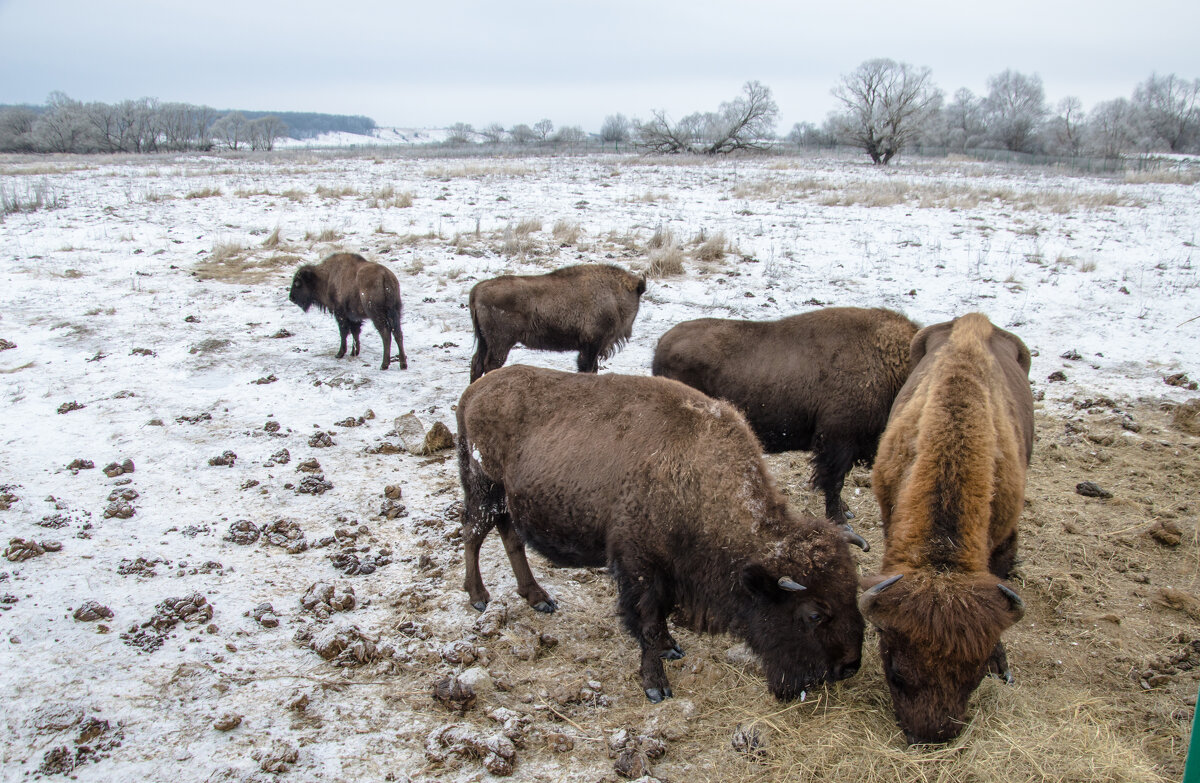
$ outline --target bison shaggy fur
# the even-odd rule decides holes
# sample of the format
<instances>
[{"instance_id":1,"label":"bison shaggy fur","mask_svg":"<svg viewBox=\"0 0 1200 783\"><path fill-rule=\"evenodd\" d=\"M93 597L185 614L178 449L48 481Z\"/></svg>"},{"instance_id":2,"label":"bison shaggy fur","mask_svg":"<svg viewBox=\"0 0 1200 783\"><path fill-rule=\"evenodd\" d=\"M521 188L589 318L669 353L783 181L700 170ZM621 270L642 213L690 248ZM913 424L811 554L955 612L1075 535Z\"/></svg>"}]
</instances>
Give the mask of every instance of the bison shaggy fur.
<instances>
[{"instance_id":1,"label":"bison shaggy fur","mask_svg":"<svg viewBox=\"0 0 1200 783\"><path fill-rule=\"evenodd\" d=\"M875 462L873 484L884 526L885 548L880 574L863 580L871 586L859 600L864 614L879 630L881 659L896 715L910 743L945 742L961 733L968 697L987 672L1011 681L1001 633L1021 618L1025 605L1006 583L1015 560L1019 519L1033 436L1033 402L1028 380L1030 353L1019 337L993 326L984 315L975 313L922 329L912 341L913 372L897 398Z\"/></svg>"},{"instance_id":2,"label":"bison shaggy fur","mask_svg":"<svg viewBox=\"0 0 1200 783\"><path fill-rule=\"evenodd\" d=\"M580 372L598 372L599 361L609 358L629 339L642 295L646 289L645 279L612 265L586 264L565 267L543 275L525 276L506 275L479 282L470 291L469 305L477 348L471 362L471 381L485 373L503 366L511 349L519 343L530 349L554 351L578 351L577 365Z\"/></svg>"},{"instance_id":3,"label":"bison shaggy fur","mask_svg":"<svg viewBox=\"0 0 1200 783\"><path fill-rule=\"evenodd\" d=\"M849 677L859 668L863 623L855 602L857 580L848 548L838 529L826 520L793 513L765 470L758 442L735 408L668 379L615 375L585 375L514 365L487 374L464 391L457 410L459 471L465 495L464 540L467 591L473 606L481 611L490 599L477 565L480 545L492 527L498 529L516 577L518 592L536 609L553 612L557 604L532 576L523 547L527 543L560 567L608 567L617 584L619 611L627 630L641 645L640 683L651 702L671 695L661 659L683 655L667 627L667 616L699 632L727 632L742 638L761 657L770 691L780 699L792 698L816 683Z\"/></svg>"},{"instance_id":4,"label":"bison shaggy fur","mask_svg":"<svg viewBox=\"0 0 1200 783\"><path fill-rule=\"evenodd\" d=\"M871 463L894 399L909 375L909 345L919 327L901 314L889 310L840 307L813 311L773 321L749 321L706 318L680 323L662 336L654 353L652 374L676 379L711 396L727 400L740 409L767 451L812 450L813 486L824 493L827 517L843 526L851 515L841 496L845 476L856 462Z\"/></svg>"},{"instance_id":5,"label":"bison shaggy fur","mask_svg":"<svg viewBox=\"0 0 1200 783\"><path fill-rule=\"evenodd\" d=\"M352 357L359 355L361 326L364 320L371 320L383 340L383 357L381 369L388 369L391 359L391 343L394 336L401 369L408 369L401 328L402 305L398 280L392 272L381 264L368 261L358 254L339 253L328 256L318 265L304 264L295 273L288 298L306 312L314 305L334 315L340 332L340 348L336 358L343 358L347 349L347 335L353 335Z\"/></svg>"}]
</instances>

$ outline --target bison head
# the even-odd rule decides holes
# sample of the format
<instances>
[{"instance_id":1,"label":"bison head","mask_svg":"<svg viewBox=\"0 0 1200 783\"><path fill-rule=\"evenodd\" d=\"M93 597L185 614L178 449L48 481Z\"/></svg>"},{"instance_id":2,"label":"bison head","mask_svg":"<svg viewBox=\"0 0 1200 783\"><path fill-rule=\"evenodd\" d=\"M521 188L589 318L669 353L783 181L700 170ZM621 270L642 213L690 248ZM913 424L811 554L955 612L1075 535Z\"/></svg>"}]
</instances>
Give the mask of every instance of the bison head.
<instances>
[{"instance_id":1,"label":"bison head","mask_svg":"<svg viewBox=\"0 0 1200 783\"><path fill-rule=\"evenodd\" d=\"M317 281L316 269L311 265L304 265L298 269L294 276L291 286L289 296L290 301L299 306L306 313L317 299L315 288Z\"/></svg>"},{"instance_id":2,"label":"bison head","mask_svg":"<svg viewBox=\"0 0 1200 783\"><path fill-rule=\"evenodd\" d=\"M863 615L878 628L882 664L897 719L910 744L947 742L958 736L964 724L968 698L988 671L1007 676L1000 639L1001 633L1021 618L1024 608L1019 596L993 576L935 575L898 575L871 579L877 583L864 592L859 602Z\"/></svg>"},{"instance_id":3,"label":"bison head","mask_svg":"<svg viewBox=\"0 0 1200 783\"><path fill-rule=\"evenodd\" d=\"M848 678L859 670L864 623L855 601L857 580L847 544L831 524L813 519L811 527L788 538L769 555L744 565L741 575L742 586L750 593L745 636L747 644L760 656L771 693L781 700L799 697L802 691L823 682Z\"/></svg>"}]
</instances>

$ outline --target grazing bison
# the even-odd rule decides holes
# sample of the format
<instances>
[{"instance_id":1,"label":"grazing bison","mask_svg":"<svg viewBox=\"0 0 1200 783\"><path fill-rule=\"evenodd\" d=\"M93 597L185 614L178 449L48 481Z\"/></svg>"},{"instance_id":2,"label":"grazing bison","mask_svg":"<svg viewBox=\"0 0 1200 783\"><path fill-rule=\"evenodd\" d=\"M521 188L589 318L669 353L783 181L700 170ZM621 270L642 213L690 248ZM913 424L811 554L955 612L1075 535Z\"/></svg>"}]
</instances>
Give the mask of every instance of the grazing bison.
<instances>
[{"instance_id":1,"label":"grazing bison","mask_svg":"<svg viewBox=\"0 0 1200 783\"><path fill-rule=\"evenodd\" d=\"M893 401L909 374L909 344L919 327L903 316L887 309L827 308L768 322L715 319L701 319L680 323L661 337L653 357L652 374L676 379L711 396L727 400L740 409L768 452L813 450L813 486L825 494L826 516L849 531L847 518L852 517L841 496L845 476L854 463L872 461ZM865 541L853 535L852 541L866 549Z\"/></svg>"},{"instance_id":2,"label":"grazing bison","mask_svg":"<svg viewBox=\"0 0 1200 783\"><path fill-rule=\"evenodd\" d=\"M371 320L382 337L384 354L381 369L388 369L391 358L391 340L395 337L401 369L407 369L401 326L402 305L398 280L393 273L381 264L369 262L358 254L338 253L329 256L317 265L306 264L299 268L293 278L289 299L307 312L314 303L321 311L331 311L337 320L341 341L337 358L342 358L346 352L347 334L353 334L352 356L358 356L360 349L360 331L364 320Z\"/></svg>"},{"instance_id":3,"label":"grazing bison","mask_svg":"<svg viewBox=\"0 0 1200 783\"><path fill-rule=\"evenodd\" d=\"M1019 596L1005 583L1016 557L1017 530L1033 436L1032 397L1028 381L1030 353L1019 337L994 327L985 316L976 313L920 330L912 344L913 372L895 402L874 466L873 483L885 531L885 550L879 575L863 579L872 586L860 597L861 612L879 629L881 658L897 718L910 743L947 741L960 733L968 697L988 671L1010 681L1001 633L1021 618L1025 609Z\"/></svg>"},{"instance_id":4,"label":"grazing bison","mask_svg":"<svg viewBox=\"0 0 1200 783\"><path fill-rule=\"evenodd\" d=\"M545 275L523 276L507 275L479 282L470 291L469 304L477 349L471 361L471 380L502 366L513 346L519 343L530 349L556 351L578 351L577 365L580 372L597 373L599 361L610 357L629 339L642 295L646 288L645 279L612 265L586 264L561 268Z\"/></svg>"},{"instance_id":5,"label":"grazing bison","mask_svg":"<svg viewBox=\"0 0 1200 783\"><path fill-rule=\"evenodd\" d=\"M699 632L728 632L744 639L762 659L770 691L781 700L796 697L809 685L849 677L859 668L863 623L855 602L857 581L847 545L837 529L825 520L793 514L767 474L757 441L737 410L672 380L634 376L576 374L516 365L491 372L464 391L457 410L459 471L465 494L464 543L467 592L474 607L482 611L489 599L477 562L481 543L492 528L497 527L517 579L518 592L538 611L553 612L557 604L534 579L523 551L526 542L559 566L608 567L617 582L619 610L628 631L641 644L641 684L652 703L672 695L661 660L683 655L667 628L668 615Z\"/></svg>"}]
</instances>

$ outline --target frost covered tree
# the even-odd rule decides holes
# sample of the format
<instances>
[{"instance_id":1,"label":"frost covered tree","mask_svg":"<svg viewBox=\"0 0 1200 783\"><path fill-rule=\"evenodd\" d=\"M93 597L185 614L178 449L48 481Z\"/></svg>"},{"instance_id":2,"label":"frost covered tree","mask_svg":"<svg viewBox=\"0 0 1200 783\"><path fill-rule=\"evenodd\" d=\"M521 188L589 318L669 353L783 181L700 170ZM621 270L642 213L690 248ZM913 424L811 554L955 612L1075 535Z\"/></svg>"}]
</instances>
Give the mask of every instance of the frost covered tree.
<instances>
[{"instance_id":1,"label":"frost covered tree","mask_svg":"<svg viewBox=\"0 0 1200 783\"><path fill-rule=\"evenodd\" d=\"M605 142L610 142L615 144L628 141L630 137L630 121L622 114L619 113L614 115L608 115L601 126L600 135L601 140Z\"/></svg>"},{"instance_id":2,"label":"frost covered tree","mask_svg":"<svg viewBox=\"0 0 1200 783\"><path fill-rule=\"evenodd\" d=\"M1091 154L1107 158L1115 158L1135 148L1137 141L1136 112L1132 103L1127 98L1119 98L1096 104L1089 116L1084 136L1086 150Z\"/></svg>"},{"instance_id":3,"label":"frost covered tree","mask_svg":"<svg viewBox=\"0 0 1200 783\"><path fill-rule=\"evenodd\" d=\"M33 131L38 115L33 109L23 106L13 106L0 109L0 152L32 152L36 147Z\"/></svg>"},{"instance_id":4,"label":"frost covered tree","mask_svg":"<svg viewBox=\"0 0 1200 783\"><path fill-rule=\"evenodd\" d=\"M236 150L248 143L248 123L244 115L240 112L234 111L224 115L214 122L211 128L213 136L231 150Z\"/></svg>"},{"instance_id":5,"label":"frost covered tree","mask_svg":"<svg viewBox=\"0 0 1200 783\"><path fill-rule=\"evenodd\" d=\"M253 150L261 150L272 151L276 141L286 133L287 127L285 123L274 115L267 115L250 121L248 128L249 141Z\"/></svg>"},{"instance_id":6,"label":"frost covered tree","mask_svg":"<svg viewBox=\"0 0 1200 783\"><path fill-rule=\"evenodd\" d=\"M1039 75L1028 76L1010 69L988 78L989 95L984 99L984 113L989 135L993 142L1005 149L1020 152L1036 152L1038 142L1037 133L1047 114L1042 81Z\"/></svg>"},{"instance_id":7,"label":"frost covered tree","mask_svg":"<svg viewBox=\"0 0 1200 783\"><path fill-rule=\"evenodd\" d=\"M544 118L533 124L532 129L536 139L543 142L549 138L554 129L554 125L551 120Z\"/></svg>"},{"instance_id":8,"label":"frost covered tree","mask_svg":"<svg viewBox=\"0 0 1200 783\"><path fill-rule=\"evenodd\" d=\"M579 126L564 126L555 132L551 139L555 144L576 145L584 143L587 139L587 133Z\"/></svg>"},{"instance_id":9,"label":"frost covered tree","mask_svg":"<svg viewBox=\"0 0 1200 783\"><path fill-rule=\"evenodd\" d=\"M498 123L492 123L482 128L480 132L486 143L496 144L502 142L505 132L503 126Z\"/></svg>"},{"instance_id":10,"label":"frost covered tree","mask_svg":"<svg viewBox=\"0 0 1200 783\"><path fill-rule=\"evenodd\" d=\"M1053 116L1048 120L1044 134L1049 151L1063 155L1079 155L1084 145L1085 116L1080 99L1076 97L1068 97L1059 101Z\"/></svg>"},{"instance_id":11,"label":"frost covered tree","mask_svg":"<svg viewBox=\"0 0 1200 783\"><path fill-rule=\"evenodd\" d=\"M635 121L634 143L641 148L658 153L681 153L726 154L739 150L762 149L768 147L773 139L778 110L769 88L756 81L749 81L743 87L743 95L721 105L717 112L693 113L672 124L664 111L654 111L649 122Z\"/></svg>"},{"instance_id":12,"label":"frost covered tree","mask_svg":"<svg viewBox=\"0 0 1200 783\"><path fill-rule=\"evenodd\" d=\"M528 124L519 124L514 126L510 129L509 133L513 141L518 144L527 144L535 140L537 137L533 129Z\"/></svg>"},{"instance_id":13,"label":"frost covered tree","mask_svg":"<svg viewBox=\"0 0 1200 783\"><path fill-rule=\"evenodd\" d=\"M84 108L80 102L72 99L62 92L56 91L51 93L47 101L48 110L39 116L32 131L39 149L55 152L81 152L88 151L94 147Z\"/></svg>"},{"instance_id":14,"label":"frost covered tree","mask_svg":"<svg viewBox=\"0 0 1200 783\"><path fill-rule=\"evenodd\" d=\"M961 88L954 92L953 100L942 110L941 115L944 143L948 149L960 153L979 146L985 141L987 131L982 100L976 96L968 88Z\"/></svg>"},{"instance_id":15,"label":"frost covered tree","mask_svg":"<svg viewBox=\"0 0 1200 783\"><path fill-rule=\"evenodd\" d=\"M1132 102L1136 110L1145 147L1153 149L1165 149L1176 153L1196 150L1200 144L1200 79L1188 81L1171 74L1161 77L1153 74L1135 88Z\"/></svg>"},{"instance_id":16,"label":"frost covered tree","mask_svg":"<svg viewBox=\"0 0 1200 783\"><path fill-rule=\"evenodd\" d=\"M462 145L470 142L474 139L475 132L471 124L459 122L453 124L447 129L448 133L446 140L446 144L457 145Z\"/></svg>"},{"instance_id":17,"label":"frost covered tree","mask_svg":"<svg viewBox=\"0 0 1200 783\"><path fill-rule=\"evenodd\" d=\"M941 92L932 83L930 70L883 58L867 60L847 76L831 91L844 108L835 115L839 138L846 143L865 150L875 164L886 165L902 149L912 141L941 105Z\"/></svg>"}]
</instances>

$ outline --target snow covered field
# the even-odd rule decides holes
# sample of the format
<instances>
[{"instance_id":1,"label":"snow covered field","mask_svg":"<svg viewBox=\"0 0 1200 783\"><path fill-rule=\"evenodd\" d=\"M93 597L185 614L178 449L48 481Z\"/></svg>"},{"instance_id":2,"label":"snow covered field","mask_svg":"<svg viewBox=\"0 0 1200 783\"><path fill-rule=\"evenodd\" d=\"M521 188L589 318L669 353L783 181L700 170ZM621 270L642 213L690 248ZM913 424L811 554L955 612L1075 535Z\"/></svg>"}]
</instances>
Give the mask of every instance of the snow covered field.
<instances>
[{"instance_id":1,"label":"snow covered field","mask_svg":"<svg viewBox=\"0 0 1200 783\"><path fill-rule=\"evenodd\" d=\"M46 552L0 566L0 684L6 731L0 749L4 780L73 769L80 780L251 780L282 767L299 780L477 779L484 767L453 755L441 762L431 731L458 720L491 737L511 718L496 707L528 713L525 746L518 740L516 779L597 779L613 771L600 738L616 727L605 710L648 711L637 686L634 646L617 628L607 577L534 563L564 607L551 618L536 617L520 600L498 543L485 544L485 579L508 604L508 625L488 635L463 594L454 502L459 498L454 458L391 453L393 420L405 413L454 427L453 407L467 382L472 339L466 296L474 282L502 273L536 273L570 263L604 261L644 270L654 232L673 235L685 260L683 275L651 279L630 342L603 370L646 375L657 336L679 321L705 316L770 319L826 305L889 306L926 325L978 309L1023 338L1034 353L1031 376L1045 415L1067 417L1078 399L1108 397L1110 404L1184 402L1197 396L1177 374L1200 374L1199 268L1200 195L1191 173L1167 169L1137 182L957 161L906 161L885 171L855 159L648 160L635 157L420 159L389 152L372 157L292 151L270 157L0 158L0 188L19 201L54 202L0 221L0 479L2 540L53 542ZM388 264L401 280L409 370L379 371L380 339L366 323L360 358L336 360L337 330L331 316L302 312L286 299L293 269L339 249ZM481 703L461 719L431 699L434 681L473 664ZM352 586L357 605L328 621L300 602L315 582ZM509 360L573 370L574 356L516 350ZM555 702L554 685L575 672L589 694ZM591 612L610 633L586 638L573 616ZM72 616L89 599L115 615L88 622ZM686 753L669 750L660 763L684 780ZM240 519L261 536L248 545L227 540ZM669 711L685 712L689 689L682 678ZM232 731L213 729L214 720L231 713L243 719ZM574 752L553 753L555 732L574 740ZM849 500L856 511L874 504L868 488ZM268 602L277 625L247 615ZM106 476L103 467L126 460L135 470ZM173 608L163 602L199 593L204 600ZM576 643L594 653L566 657Z\"/></svg>"}]
</instances>

